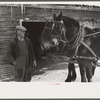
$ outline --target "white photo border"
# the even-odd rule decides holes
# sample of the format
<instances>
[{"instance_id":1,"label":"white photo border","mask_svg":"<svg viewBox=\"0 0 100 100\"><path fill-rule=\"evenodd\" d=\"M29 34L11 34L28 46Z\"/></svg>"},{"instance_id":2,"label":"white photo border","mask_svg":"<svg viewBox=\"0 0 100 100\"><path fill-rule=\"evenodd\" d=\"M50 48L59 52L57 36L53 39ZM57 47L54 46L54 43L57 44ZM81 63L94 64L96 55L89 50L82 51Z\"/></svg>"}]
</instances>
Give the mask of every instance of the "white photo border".
<instances>
[{"instance_id":1,"label":"white photo border","mask_svg":"<svg viewBox=\"0 0 100 100\"><path fill-rule=\"evenodd\" d=\"M0 99L42 99L46 98L47 99L56 99L60 98L65 99L80 99L85 98L90 99L88 98L93 98L97 99L100 98L100 83L79 83L81 82L77 83L67 83L61 82L60 85L54 85L51 81L51 84L50 84L46 82L31 82L29 83L25 82L27 83L15 82L17 83L13 82L1 82L0 85ZM32 2L32 3L49 4L47 3L54 4L58 3L61 4L66 3L70 4L83 3L91 5L94 4L98 4L96 5L100 4L100 1L70 1L72 2L68 1L60 1L54 2L50 1L48 2ZM7 4L5 3L9 4L13 3L15 4L19 4L21 3L26 4L31 3L26 1L24 2L17 2L13 1L15 2L0 2L0 4Z\"/></svg>"}]
</instances>

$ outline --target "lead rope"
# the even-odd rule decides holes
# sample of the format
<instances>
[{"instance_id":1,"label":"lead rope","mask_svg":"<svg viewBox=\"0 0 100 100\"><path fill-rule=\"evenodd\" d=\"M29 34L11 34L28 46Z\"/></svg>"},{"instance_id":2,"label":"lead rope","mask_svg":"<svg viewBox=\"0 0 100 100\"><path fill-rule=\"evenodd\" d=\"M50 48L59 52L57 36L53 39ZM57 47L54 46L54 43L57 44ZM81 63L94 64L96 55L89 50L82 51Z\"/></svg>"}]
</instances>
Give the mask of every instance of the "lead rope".
<instances>
[{"instance_id":1,"label":"lead rope","mask_svg":"<svg viewBox=\"0 0 100 100\"><path fill-rule=\"evenodd\" d=\"M80 44L79 42L84 40L83 36L84 34L84 26L82 25L81 24L80 31L79 30L80 34L78 33L80 36L77 37L79 37L79 41L78 39L77 44L74 56L70 59L73 60L77 59L77 55Z\"/></svg>"},{"instance_id":2,"label":"lead rope","mask_svg":"<svg viewBox=\"0 0 100 100\"><path fill-rule=\"evenodd\" d=\"M84 26L82 24L79 29L79 31L76 36L77 36L75 42L71 45L68 46L70 47L68 48L73 49L77 47L78 44L79 46L79 41L83 41L82 34L83 36L84 30ZM69 39L69 44L70 42L71 41L74 39L72 39L70 40Z\"/></svg>"}]
</instances>

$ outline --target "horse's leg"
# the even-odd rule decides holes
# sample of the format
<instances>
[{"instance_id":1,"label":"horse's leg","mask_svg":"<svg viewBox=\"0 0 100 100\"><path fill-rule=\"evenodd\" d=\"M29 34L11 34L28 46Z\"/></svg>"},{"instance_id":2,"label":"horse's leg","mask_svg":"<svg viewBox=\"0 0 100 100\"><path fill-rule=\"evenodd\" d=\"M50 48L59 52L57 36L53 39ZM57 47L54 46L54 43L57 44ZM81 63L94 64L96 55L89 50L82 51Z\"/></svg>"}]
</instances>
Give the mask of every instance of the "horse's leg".
<instances>
[{"instance_id":1,"label":"horse's leg","mask_svg":"<svg viewBox=\"0 0 100 100\"><path fill-rule=\"evenodd\" d=\"M72 74L75 68L73 63L69 63L68 66L68 75L66 80L64 81L66 82L70 82L75 79L76 79L75 76L73 80L72 78ZM75 71L74 75L74 77L76 73Z\"/></svg>"},{"instance_id":2,"label":"horse's leg","mask_svg":"<svg viewBox=\"0 0 100 100\"><path fill-rule=\"evenodd\" d=\"M76 78L76 72L74 62L73 64L72 73L72 77L71 75L73 82Z\"/></svg>"},{"instance_id":3,"label":"horse's leg","mask_svg":"<svg viewBox=\"0 0 100 100\"><path fill-rule=\"evenodd\" d=\"M81 78L81 82L86 82L86 78L85 73L86 75L86 70L82 63L79 63L79 66Z\"/></svg>"},{"instance_id":4,"label":"horse's leg","mask_svg":"<svg viewBox=\"0 0 100 100\"><path fill-rule=\"evenodd\" d=\"M92 76L93 76L95 72L96 65L97 64L93 63L92 68Z\"/></svg>"},{"instance_id":5,"label":"horse's leg","mask_svg":"<svg viewBox=\"0 0 100 100\"><path fill-rule=\"evenodd\" d=\"M92 76L93 76L95 72L95 68L97 67L93 66L92 67Z\"/></svg>"},{"instance_id":6,"label":"horse's leg","mask_svg":"<svg viewBox=\"0 0 100 100\"><path fill-rule=\"evenodd\" d=\"M70 62L68 65L68 75L66 80L64 81L67 82L71 82L71 71Z\"/></svg>"},{"instance_id":7,"label":"horse's leg","mask_svg":"<svg viewBox=\"0 0 100 100\"><path fill-rule=\"evenodd\" d=\"M91 61L88 61L86 64L86 75L88 82L92 82L92 78L93 72L92 74L93 70L93 65Z\"/></svg>"}]
</instances>

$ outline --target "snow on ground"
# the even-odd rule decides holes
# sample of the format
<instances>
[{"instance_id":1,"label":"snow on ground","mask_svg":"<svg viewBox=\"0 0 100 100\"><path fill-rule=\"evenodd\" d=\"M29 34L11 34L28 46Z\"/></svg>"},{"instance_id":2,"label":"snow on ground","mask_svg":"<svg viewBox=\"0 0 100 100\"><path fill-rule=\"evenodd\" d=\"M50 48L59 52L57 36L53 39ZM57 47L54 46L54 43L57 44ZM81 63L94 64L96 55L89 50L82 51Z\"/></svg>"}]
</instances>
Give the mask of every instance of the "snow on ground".
<instances>
[{"instance_id":1,"label":"snow on ground","mask_svg":"<svg viewBox=\"0 0 100 100\"><path fill-rule=\"evenodd\" d=\"M43 74L39 75L34 75L32 78L31 82L64 82L67 76L68 72L67 66L66 68L60 69L62 68L58 69L60 68L57 69L57 68L53 70L49 70L44 72ZM95 71L95 75L93 77L93 82L100 82L100 67L97 67ZM76 67L77 78L76 79L74 82L81 82L81 79L79 69L80 68ZM61 64L60 66L62 66Z\"/></svg>"}]
</instances>

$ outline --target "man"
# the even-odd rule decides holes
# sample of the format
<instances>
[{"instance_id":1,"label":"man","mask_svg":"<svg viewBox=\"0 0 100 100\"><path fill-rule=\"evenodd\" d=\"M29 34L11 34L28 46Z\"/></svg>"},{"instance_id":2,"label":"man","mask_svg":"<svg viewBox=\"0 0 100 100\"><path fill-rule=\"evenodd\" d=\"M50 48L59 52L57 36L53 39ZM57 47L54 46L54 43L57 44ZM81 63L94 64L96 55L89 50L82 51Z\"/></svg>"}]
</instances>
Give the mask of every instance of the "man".
<instances>
[{"instance_id":1,"label":"man","mask_svg":"<svg viewBox=\"0 0 100 100\"><path fill-rule=\"evenodd\" d=\"M16 30L17 34L16 35L12 40L10 43L8 53L9 51L8 55L9 53L9 60L11 65L12 63L15 67L15 81L21 82L30 81L32 76L31 73L32 75L32 70L36 64L35 54L34 54L32 45L30 41L25 35L25 33L27 30L25 27L21 26L16 26Z\"/></svg>"}]
</instances>

